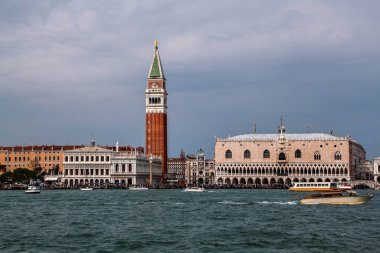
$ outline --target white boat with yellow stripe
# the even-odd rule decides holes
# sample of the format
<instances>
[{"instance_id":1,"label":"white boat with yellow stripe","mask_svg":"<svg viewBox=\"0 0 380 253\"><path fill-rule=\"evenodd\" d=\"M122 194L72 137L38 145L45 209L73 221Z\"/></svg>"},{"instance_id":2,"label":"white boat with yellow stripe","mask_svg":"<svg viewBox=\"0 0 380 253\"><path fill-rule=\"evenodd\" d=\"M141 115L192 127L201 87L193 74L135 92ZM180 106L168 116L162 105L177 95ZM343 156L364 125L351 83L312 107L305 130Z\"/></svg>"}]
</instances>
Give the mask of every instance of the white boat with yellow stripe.
<instances>
[{"instance_id":1,"label":"white boat with yellow stripe","mask_svg":"<svg viewBox=\"0 0 380 253\"><path fill-rule=\"evenodd\" d=\"M293 184L293 186L289 188L289 191L306 192L337 192L346 191L352 189L351 185L347 183L343 184L335 182L298 182Z\"/></svg>"}]
</instances>

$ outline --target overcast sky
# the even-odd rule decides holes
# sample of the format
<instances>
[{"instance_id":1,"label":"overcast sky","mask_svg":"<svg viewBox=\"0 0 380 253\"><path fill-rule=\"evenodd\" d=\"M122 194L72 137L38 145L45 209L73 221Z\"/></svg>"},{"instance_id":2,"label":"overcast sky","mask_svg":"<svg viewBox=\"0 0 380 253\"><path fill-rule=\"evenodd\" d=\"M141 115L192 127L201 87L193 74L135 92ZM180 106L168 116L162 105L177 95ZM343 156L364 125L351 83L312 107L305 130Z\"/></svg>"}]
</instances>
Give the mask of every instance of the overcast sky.
<instances>
[{"instance_id":1,"label":"overcast sky","mask_svg":"<svg viewBox=\"0 0 380 253\"><path fill-rule=\"evenodd\" d=\"M282 114L288 133L323 132L343 136L350 135L365 147L368 160L380 156L380 1L290 1L220 1L141 1L110 0L98 1L53 1L1 0L0 8L0 145L59 144L89 144L90 134L95 134L98 145L114 145L117 140L120 145L145 146L145 97L146 79L154 48L153 41L158 39L161 58L167 80L168 98L169 156L178 156L182 147L188 154L203 148L209 158L213 153L215 136L225 137L252 132L255 121L258 133L275 133Z\"/></svg>"}]
</instances>

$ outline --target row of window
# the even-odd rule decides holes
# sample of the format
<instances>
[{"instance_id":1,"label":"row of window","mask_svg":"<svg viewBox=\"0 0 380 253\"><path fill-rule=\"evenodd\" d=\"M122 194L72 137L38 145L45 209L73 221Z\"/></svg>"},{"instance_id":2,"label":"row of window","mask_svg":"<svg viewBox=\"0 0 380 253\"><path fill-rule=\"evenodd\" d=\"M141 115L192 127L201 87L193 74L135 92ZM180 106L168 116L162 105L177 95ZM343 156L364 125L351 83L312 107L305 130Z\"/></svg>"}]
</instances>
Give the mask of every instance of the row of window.
<instances>
[{"instance_id":1,"label":"row of window","mask_svg":"<svg viewBox=\"0 0 380 253\"><path fill-rule=\"evenodd\" d=\"M294 156L297 160L298 159L302 158L302 154L301 150L297 149L294 154ZM342 156L340 152L338 150L336 153L335 151L334 158L336 160L342 160ZM231 150L227 150L225 153L225 158L227 159L231 159L232 157L232 152ZM244 153L244 158L246 159L251 158L251 153L249 150L245 150ZM263 153L263 158L268 159L266 158L270 158L270 151L268 150L264 150ZM321 155L318 150L314 154L314 160L321 160ZM281 152L279 155L278 160L286 160L286 156L285 153Z\"/></svg>"},{"instance_id":2,"label":"row of window","mask_svg":"<svg viewBox=\"0 0 380 253\"><path fill-rule=\"evenodd\" d=\"M6 164L5 166L9 168L13 167L16 168L30 168L30 164ZM42 168L47 167L55 167L56 165L60 165L58 164L48 164L42 163L44 164L40 164L40 165Z\"/></svg>"},{"instance_id":3,"label":"row of window","mask_svg":"<svg viewBox=\"0 0 380 253\"><path fill-rule=\"evenodd\" d=\"M110 156L65 156L65 162L85 162L95 162L93 161L100 162L98 161L103 162L105 161L108 162L110 161Z\"/></svg>"},{"instance_id":4,"label":"row of window","mask_svg":"<svg viewBox=\"0 0 380 253\"><path fill-rule=\"evenodd\" d=\"M294 174L318 174L316 175L323 174L327 175L336 174L348 174L348 169L346 168L340 168L316 169L315 168L309 169L311 168L305 169L286 169L282 168L280 169L256 168L225 168L221 167L223 168L217 168L217 170L216 170L218 174L252 174L278 174L280 175L285 174L289 175Z\"/></svg>"},{"instance_id":5,"label":"row of window","mask_svg":"<svg viewBox=\"0 0 380 253\"><path fill-rule=\"evenodd\" d=\"M149 100L149 104L161 104L161 98L159 97L150 97Z\"/></svg>"},{"instance_id":6,"label":"row of window","mask_svg":"<svg viewBox=\"0 0 380 253\"><path fill-rule=\"evenodd\" d=\"M121 172L123 172L123 174L126 170L126 164L122 164L121 167ZM115 172L118 173L120 169L119 166L119 164L116 164L115 168ZM128 164L128 172L132 172L132 164Z\"/></svg>"},{"instance_id":7,"label":"row of window","mask_svg":"<svg viewBox=\"0 0 380 253\"><path fill-rule=\"evenodd\" d=\"M53 153L53 154L57 153L61 153L59 151L55 152L56 151L50 152L52 151L30 151L32 152L28 151L29 152L23 151L19 152L9 151L4 151L5 154L9 155L13 154L12 153L16 155L18 154L20 155L25 154L23 155L27 154L28 154L28 155L32 153L33 155L33 153L35 154L39 154L43 153L46 154L50 153L49 154Z\"/></svg>"},{"instance_id":8,"label":"row of window","mask_svg":"<svg viewBox=\"0 0 380 253\"><path fill-rule=\"evenodd\" d=\"M30 161L30 157L29 156L27 157L23 156L25 157L14 157L14 160L15 162L20 161ZM59 156L55 157L57 156L46 156L44 160L47 161L55 161L55 160L59 161ZM12 158L10 157L5 157L5 162L11 162L12 160ZM39 161L41 161L41 157L37 157L35 158Z\"/></svg>"},{"instance_id":9,"label":"row of window","mask_svg":"<svg viewBox=\"0 0 380 253\"><path fill-rule=\"evenodd\" d=\"M65 175L100 175L109 175L109 169L65 169Z\"/></svg>"},{"instance_id":10,"label":"row of window","mask_svg":"<svg viewBox=\"0 0 380 253\"><path fill-rule=\"evenodd\" d=\"M315 187L313 186L322 187L329 187L329 184L323 184L325 183L317 184L311 184L301 183L296 185L301 188L306 187Z\"/></svg>"}]
</instances>

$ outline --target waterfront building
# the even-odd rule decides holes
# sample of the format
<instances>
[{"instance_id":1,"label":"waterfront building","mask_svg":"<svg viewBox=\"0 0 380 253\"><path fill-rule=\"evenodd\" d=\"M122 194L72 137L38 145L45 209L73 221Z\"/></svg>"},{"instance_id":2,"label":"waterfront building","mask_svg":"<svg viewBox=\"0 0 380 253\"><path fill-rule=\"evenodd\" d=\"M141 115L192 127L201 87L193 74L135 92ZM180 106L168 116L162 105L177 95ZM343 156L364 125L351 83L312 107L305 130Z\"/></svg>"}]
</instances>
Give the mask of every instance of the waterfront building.
<instances>
[{"instance_id":1,"label":"waterfront building","mask_svg":"<svg viewBox=\"0 0 380 253\"><path fill-rule=\"evenodd\" d=\"M77 147L85 147L82 145L44 145L40 146L36 145L30 145L28 146L8 146L0 147L0 165L4 165L7 171L12 171L17 168L35 169L39 168L46 172L48 172L54 169L58 169L62 172L63 164L63 152L66 150L71 150Z\"/></svg>"},{"instance_id":2,"label":"waterfront building","mask_svg":"<svg viewBox=\"0 0 380 253\"><path fill-rule=\"evenodd\" d=\"M110 183L111 179L110 173L111 167L111 160L114 155L115 151L97 146L93 142L91 146L67 151L64 152L64 163L63 161L64 171L63 176L60 181L69 186L82 185L91 185L106 184Z\"/></svg>"},{"instance_id":3,"label":"waterfront building","mask_svg":"<svg viewBox=\"0 0 380 253\"><path fill-rule=\"evenodd\" d=\"M374 165L370 162L372 161L364 161L357 165L355 170L354 171L354 180L362 180L373 181L374 179Z\"/></svg>"},{"instance_id":4,"label":"waterfront building","mask_svg":"<svg viewBox=\"0 0 380 253\"><path fill-rule=\"evenodd\" d=\"M62 174L63 170L64 152L67 151L85 147L85 145L44 145L40 146L36 145L30 145L28 146L4 146L0 147L0 165L4 165L7 171L12 171L17 168L26 168L31 170L34 169L39 168L48 173L57 170ZM129 146L118 147L120 151L129 151L133 149ZM115 150L116 147L110 146L103 146L102 148L111 150ZM144 150L141 146L136 149L143 153Z\"/></svg>"},{"instance_id":5,"label":"waterfront building","mask_svg":"<svg viewBox=\"0 0 380 253\"><path fill-rule=\"evenodd\" d=\"M216 178L218 184L233 184L250 185L254 184L258 185L265 184L285 184L289 185L295 182L320 182L343 181L350 181L354 179L355 171L359 165L366 161L366 154L364 148L358 143L350 137L338 137L330 134L318 133L289 134L285 133L285 127L281 121L277 134L246 134L225 138L216 138L215 149L215 156Z\"/></svg>"},{"instance_id":6,"label":"waterfront building","mask_svg":"<svg viewBox=\"0 0 380 253\"><path fill-rule=\"evenodd\" d=\"M193 155L188 155L186 159L186 183L195 185L196 184L200 185L203 184L215 184L215 173L214 160L206 159L205 152L200 148L197 153Z\"/></svg>"},{"instance_id":7,"label":"waterfront building","mask_svg":"<svg viewBox=\"0 0 380 253\"><path fill-rule=\"evenodd\" d=\"M161 168L162 162L159 157L150 156L146 156L142 153L138 152L116 152L114 156L111 159L111 170L110 175L111 177L110 182L116 184L141 185L150 185L148 184L157 185L160 183L161 175Z\"/></svg>"},{"instance_id":8,"label":"waterfront building","mask_svg":"<svg viewBox=\"0 0 380 253\"><path fill-rule=\"evenodd\" d=\"M162 178L166 177L167 171L167 100L166 81L159 54L157 42L155 42L155 48L147 79L146 100L146 154L149 155L160 156L162 160Z\"/></svg>"},{"instance_id":9,"label":"waterfront building","mask_svg":"<svg viewBox=\"0 0 380 253\"><path fill-rule=\"evenodd\" d=\"M374 181L377 181L375 182L380 183L380 157L376 158L375 157L373 164L374 168L373 166L374 174Z\"/></svg>"},{"instance_id":10,"label":"waterfront building","mask_svg":"<svg viewBox=\"0 0 380 253\"><path fill-rule=\"evenodd\" d=\"M179 157L171 158L168 159L168 180L171 180L171 182L174 182L180 185L184 185L185 183L186 163L186 156L184 150L181 150L180 156Z\"/></svg>"},{"instance_id":11,"label":"waterfront building","mask_svg":"<svg viewBox=\"0 0 380 253\"><path fill-rule=\"evenodd\" d=\"M152 172L152 183L157 184L161 175L161 160L156 157L150 156L145 156L142 147L134 149L129 147L129 149L121 148L117 144L114 150L112 149L96 146L94 140L90 146L72 150L65 151L63 164L64 172L61 178L61 182L68 186L88 185L119 184L127 184L131 185L146 184L150 179L150 172Z\"/></svg>"}]
</instances>

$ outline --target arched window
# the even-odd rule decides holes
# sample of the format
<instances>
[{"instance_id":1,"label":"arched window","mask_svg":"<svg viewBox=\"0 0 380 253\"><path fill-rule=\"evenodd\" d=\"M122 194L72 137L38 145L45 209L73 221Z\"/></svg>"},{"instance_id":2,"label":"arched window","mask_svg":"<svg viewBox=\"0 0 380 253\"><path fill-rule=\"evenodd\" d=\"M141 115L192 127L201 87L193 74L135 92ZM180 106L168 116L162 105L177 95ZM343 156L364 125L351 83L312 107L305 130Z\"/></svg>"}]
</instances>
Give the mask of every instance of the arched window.
<instances>
[{"instance_id":1,"label":"arched window","mask_svg":"<svg viewBox=\"0 0 380 253\"><path fill-rule=\"evenodd\" d=\"M300 150L298 148L295 152L295 158L301 158L302 156L302 154Z\"/></svg>"},{"instance_id":2,"label":"arched window","mask_svg":"<svg viewBox=\"0 0 380 253\"><path fill-rule=\"evenodd\" d=\"M286 160L286 155L282 152L279 154L279 158L277 159L282 160Z\"/></svg>"},{"instance_id":3,"label":"arched window","mask_svg":"<svg viewBox=\"0 0 380 253\"><path fill-rule=\"evenodd\" d=\"M228 159L232 158L232 152L229 150L227 150L225 154L225 158Z\"/></svg>"},{"instance_id":4,"label":"arched window","mask_svg":"<svg viewBox=\"0 0 380 253\"><path fill-rule=\"evenodd\" d=\"M263 153L263 158L270 158L270 154L269 150L265 150Z\"/></svg>"},{"instance_id":5,"label":"arched window","mask_svg":"<svg viewBox=\"0 0 380 253\"><path fill-rule=\"evenodd\" d=\"M244 158L251 158L251 154L249 150L245 150L244 153Z\"/></svg>"},{"instance_id":6,"label":"arched window","mask_svg":"<svg viewBox=\"0 0 380 253\"><path fill-rule=\"evenodd\" d=\"M132 172L132 164L128 164L128 172Z\"/></svg>"},{"instance_id":7,"label":"arched window","mask_svg":"<svg viewBox=\"0 0 380 253\"><path fill-rule=\"evenodd\" d=\"M334 159L337 160L341 160L342 158L341 154L338 150L336 153L335 151Z\"/></svg>"},{"instance_id":8,"label":"arched window","mask_svg":"<svg viewBox=\"0 0 380 253\"><path fill-rule=\"evenodd\" d=\"M321 156L319 152L317 150L314 154L314 160L321 160Z\"/></svg>"}]
</instances>

